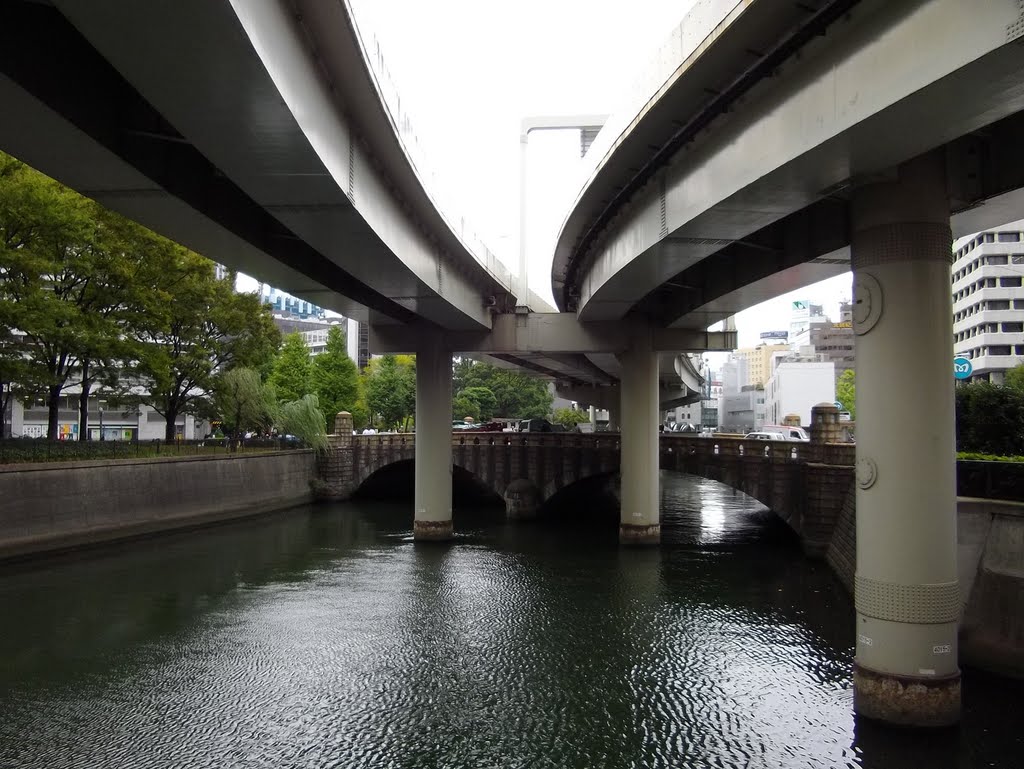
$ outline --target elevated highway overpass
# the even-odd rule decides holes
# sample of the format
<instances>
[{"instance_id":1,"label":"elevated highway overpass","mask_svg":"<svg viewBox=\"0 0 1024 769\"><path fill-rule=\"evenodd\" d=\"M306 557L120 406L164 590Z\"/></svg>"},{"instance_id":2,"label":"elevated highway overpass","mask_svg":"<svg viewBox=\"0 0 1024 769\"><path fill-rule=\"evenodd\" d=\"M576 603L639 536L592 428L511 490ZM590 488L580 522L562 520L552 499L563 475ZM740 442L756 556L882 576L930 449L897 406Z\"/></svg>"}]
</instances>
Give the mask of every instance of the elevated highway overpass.
<instances>
[{"instance_id":1,"label":"elevated highway overpass","mask_svg":"<svg viewBox=\"0 0 1024 769\"><path fill-rule=\"evenodd\" d=\"M856 510L857 529L855 709L865 717L909 725L948 725L960 716L960 675L956 660L959 585L956 564L951 256L952 238L1020 217L1024 203L1024 156L1019 139L1024 123L1024 5L1014 0L815 0L811 2L709 0L697 3L659 53L627 108L612 117L592 144L586 178L561 230L553 258L552 284L557 305L588 322L628 322L632 327L704 329L762 301L848 270L853 270L857 384ZM623 534L656 525L658 489L652 437L622 435ZM635 377L623 371L623 395L654 392L653 352L641 344L634 351Z\"/></svg>"},{"instance_id":2,"label":"elevated highway overpass","mask_svg":"<svg viewBox=\"0 0 1024 769\"><path fill-rule=\"evenodd\" d=\"M0 124L0 147L83 193L175 240L287 292L377 327L405 330L409 339L426 329L486 339L496 318L520 305L554 312L535 296L520 302L515 278L442 200L378 48L367 47L347 4L341 0L249 1L196 0L156 5L119 0L37 2L18 0L0 6L0 22L15 33L0 54L0 95L10 116ZM536 349L504 350L491 361L578 386L608 387L618 381L615 366L598 366L578 349L551 351L554 356L541 356ZM664 372L666 386L679 384L671 364Z\"/></svg>"}]
</instances>

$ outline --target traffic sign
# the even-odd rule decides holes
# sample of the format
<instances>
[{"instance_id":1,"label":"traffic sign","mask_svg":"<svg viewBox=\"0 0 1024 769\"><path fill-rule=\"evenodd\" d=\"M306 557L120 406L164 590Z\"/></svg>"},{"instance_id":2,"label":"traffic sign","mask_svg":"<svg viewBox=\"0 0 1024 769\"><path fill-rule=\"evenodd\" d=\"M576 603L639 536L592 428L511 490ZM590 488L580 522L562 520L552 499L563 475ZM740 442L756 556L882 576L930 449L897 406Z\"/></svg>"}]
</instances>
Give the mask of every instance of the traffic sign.
<instances>
[{"instance_id":1,"label":"traffic sign","mask_svg":"<svg viewBox=\"0 0 1024 769\"><path fill-rule=\"evenodd\" d=\"M973 365L970 359L963 357L956 357L953 361L953 365L954 377L957 379L966 379L971 376L973 369Z\"/></svg>"}]
</instances>

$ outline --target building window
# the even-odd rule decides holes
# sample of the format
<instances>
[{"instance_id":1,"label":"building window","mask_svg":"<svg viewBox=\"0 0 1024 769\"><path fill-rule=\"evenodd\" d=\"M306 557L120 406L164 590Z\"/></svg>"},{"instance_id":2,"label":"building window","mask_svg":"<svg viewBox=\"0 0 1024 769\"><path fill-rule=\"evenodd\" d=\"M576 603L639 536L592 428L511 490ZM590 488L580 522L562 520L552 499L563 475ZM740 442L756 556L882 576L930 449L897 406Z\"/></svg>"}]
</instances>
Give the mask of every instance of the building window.
<instances>
[{"instance_id":1,"label":"building window","mask_svg":"<svg viewBox=\"0 0 1024 769\"><path fill-rule=\"evenodd\" d=\"M998 232L998 242L1020 242L1020 232Z\"/></svg>"},{"instance_id":2,"label":"building window","mask_svg":"<svg viewBox=\"0 0 1024 769\"><path fill-rule=\"evenodd\" d=\"M987 310L1006 310L1010 309L1010 305L1009 300L990 300L987 304Z\"/></svg>"},{"instance_id":3,"label":"building window","mask_svg":"<svg viewBox=\"0 0 1024 769\"><path fill-rule=\"evenodd\" d=\"M984 240L987 244L988 243L994 242L994 237L993 233L986 233L984 236Z\"/></svg>"},{"instance_id":4,"label":"building window","mask_svg":"<svg viewBox=\"0 0 1024 769\"><path fill-rule=\"evenodd\" d=\"M999 279L1000 287L1021 287L1021 277L1004 277Z\"/></svg>"},{"instance_id":5,"label":"building window","mask_svg":"<svg viewBox=\"0 0 1024 769\"><path fill-rule=\"evenodd\" d=\"M1011 349L1009 345L996 345L994 346L989 346L988 351L990 355L1011 355Z\"/></svg>"},{"instance_id":6,"label":"building window","mask_svg":"<svg viewBox=\"0 0 1024 769\"><path fill-rule=\"evenodd\" d=\"M1002 332L1017 333L1024 332L1024 323L1020 322L1006 322L1002 324Z\"/></svg>"},{"instance_id":7,"label":"building window","mask_svg":"<svg viewBox=\"0 0 1024 769\"><path fill-rule=\"evenodd\" d=\"M1005 255L990 255L987 260L988 264L993 265L1006 265L1008 262L1008 257Z\"/></svg>"},{"instance_id":8,"label":"building window","mask_svg":"<svg viewBox=\"0 0 1024 769\"><path fill-rule=\"evenodd\" d=\"M1024 355L1024 345L1016 345L1014 349L1016 355Z\"/></svg>"}]
</instances>

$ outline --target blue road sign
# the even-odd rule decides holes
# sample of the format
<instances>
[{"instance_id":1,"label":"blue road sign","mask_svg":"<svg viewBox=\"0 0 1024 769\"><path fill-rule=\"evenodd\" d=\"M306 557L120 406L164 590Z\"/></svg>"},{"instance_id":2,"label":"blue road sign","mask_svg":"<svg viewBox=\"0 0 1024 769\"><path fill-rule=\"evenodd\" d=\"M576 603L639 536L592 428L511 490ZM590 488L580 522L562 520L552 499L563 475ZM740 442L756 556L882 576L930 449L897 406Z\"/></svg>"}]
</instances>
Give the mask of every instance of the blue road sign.
<instances>
[{"instance_id":1,"label":"blue road sign","mask_svg":"<svg viewBox=\"0 0 1024 769\"><path fill-rule=\"evenodd\" d=\"M959 379L966 379L970 377L973 371L973 366L970 359L963 357L955 357L953 363L954 378Z\"/></svg>"},{"instance_id":2,"label":"blue road sign","mask_svg":"<svg viewBox=\"0 0 1024 769\"><path fill-rule=\"evenodd\" d=\"M844 406L841 402L837 401L834 401L834 405L838 410L842 411L844 410Z\"/></svg>"}]
</instances>

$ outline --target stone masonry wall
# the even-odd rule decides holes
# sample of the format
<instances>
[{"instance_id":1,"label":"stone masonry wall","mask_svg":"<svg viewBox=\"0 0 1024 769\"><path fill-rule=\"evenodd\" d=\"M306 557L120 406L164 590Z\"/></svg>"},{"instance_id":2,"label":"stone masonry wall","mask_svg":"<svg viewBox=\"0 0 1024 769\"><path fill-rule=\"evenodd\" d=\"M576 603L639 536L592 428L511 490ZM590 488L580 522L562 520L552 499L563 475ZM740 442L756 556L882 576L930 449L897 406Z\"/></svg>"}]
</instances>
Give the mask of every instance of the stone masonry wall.
<instances>
[{"instance_id":1,"label":"stone masonry wall","mask_svg":"<svg viewBox=\"0 0 1024 769\"><path fill-rule=\"evenodd\" d=\"M200 457L14 465L0 467L0 559L15 557L242 517L301 504L312 500L311 485L317 475L312 451L289 451L263 454L240 454L214 458Z\"/></svg>"}]
</instances>

